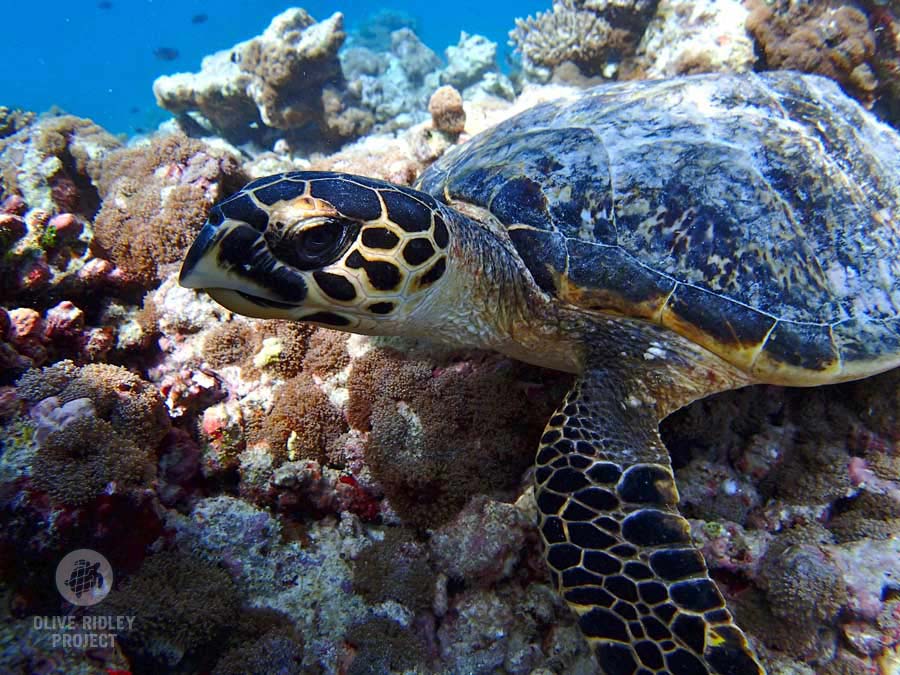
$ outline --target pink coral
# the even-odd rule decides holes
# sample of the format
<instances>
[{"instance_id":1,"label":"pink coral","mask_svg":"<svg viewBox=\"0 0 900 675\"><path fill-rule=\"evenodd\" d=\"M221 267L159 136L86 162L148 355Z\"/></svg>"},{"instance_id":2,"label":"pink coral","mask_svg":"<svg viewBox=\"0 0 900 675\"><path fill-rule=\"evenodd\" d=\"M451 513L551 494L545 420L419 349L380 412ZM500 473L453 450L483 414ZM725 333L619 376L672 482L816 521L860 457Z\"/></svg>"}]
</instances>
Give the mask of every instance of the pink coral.
<instances>
[{"instance_id":1,"label":"pink coral","mask_svg":"<svg viewBox=\"0 0 900 675\"><path fill-rule=\"evenodd\" d=\"M31 359L35 364L39 365L45 361L47 356L46 344L43 321L40 314L36 310L29 308L17 308L9 311L10 326L7 332L7 340L19 353Z\"/></svg>"}]
</instances>

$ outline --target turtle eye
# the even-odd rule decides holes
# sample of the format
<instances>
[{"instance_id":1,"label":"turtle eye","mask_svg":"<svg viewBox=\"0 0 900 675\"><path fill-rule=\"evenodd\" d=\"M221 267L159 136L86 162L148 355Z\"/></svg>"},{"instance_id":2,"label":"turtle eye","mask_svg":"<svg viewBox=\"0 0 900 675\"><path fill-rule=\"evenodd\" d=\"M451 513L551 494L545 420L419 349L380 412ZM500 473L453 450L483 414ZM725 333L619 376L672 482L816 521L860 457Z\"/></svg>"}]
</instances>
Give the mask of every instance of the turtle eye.
<instances>
[{"instance_id":1,"label":"turtle eye","mask_svg":"<svg viewBox=\"0 0 900 675\"><path fill-rule=\"evenodd\" d=\"M334 245L340 241L344 229L337 223L331 221L319 226L303 230L299 235L297 239L297 245L305 255L311 256L319 256L327 253Z\"/></svg>"},{"instance_id":2,"label":"turtle eye","mask_svg":"<svg viewBox=\"0 0 900 675\"><path fill-rule=\"evenodd\" d=\"M274 237L268 242L271 250L275 257L299 270L310 270L323 267L335 261L343 252L358 232L360 227L358 223L347 219L328 218L313 226L288 232L282 236Z\"/></svg>"}]
</instances>

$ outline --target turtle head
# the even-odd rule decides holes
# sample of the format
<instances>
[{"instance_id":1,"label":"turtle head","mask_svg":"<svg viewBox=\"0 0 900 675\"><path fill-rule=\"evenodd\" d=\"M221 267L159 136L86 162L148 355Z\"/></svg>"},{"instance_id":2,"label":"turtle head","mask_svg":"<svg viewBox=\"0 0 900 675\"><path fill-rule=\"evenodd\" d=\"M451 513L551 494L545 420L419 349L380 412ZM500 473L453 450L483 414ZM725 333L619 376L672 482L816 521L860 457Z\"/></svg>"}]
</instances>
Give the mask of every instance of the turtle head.
<instances>
[{"instance_id":1,"label":"turtle head","mask_svg":"<svg viewBox=\"0 0 900 675\"><path fill-rule=\"evenodd\" d=\"M375 180L344 174L313 172L294 172L258 179L211 209L208 219L185 258L179 279L182 286L205 290L218 303L235 312L252 317L300 320L352 332L368 334L426 334L429 300L444 282L451 234L438 204L427 194Z\"/></svg>"}]
</instances>

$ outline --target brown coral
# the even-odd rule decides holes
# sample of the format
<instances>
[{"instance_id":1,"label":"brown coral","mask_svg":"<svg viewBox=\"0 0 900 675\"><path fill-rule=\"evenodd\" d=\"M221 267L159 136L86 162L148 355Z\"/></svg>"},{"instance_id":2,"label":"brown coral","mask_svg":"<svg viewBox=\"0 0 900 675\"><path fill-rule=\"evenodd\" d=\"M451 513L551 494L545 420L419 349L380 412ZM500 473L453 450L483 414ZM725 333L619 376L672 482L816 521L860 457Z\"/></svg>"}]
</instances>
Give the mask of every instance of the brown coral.
<instances>
[{"instance_id":1,"label":"brown coral","mask_svg":"<svg viewBox=\"0 0 900 675\"><path fill-rule=\"evenodd\" d=\"M33 478L35 486L59 503L75 506L85 503L100 495L110 483L116 483L117 492L129 487L148 484L153 474L154 465L152 453L116 432L111 423L92 417L83 417L73 420L60 430L52 432L38 450L33 467Z\"/></svg>"},{"instance_id":2,"label":"brown coral","mask_svg":"<svg viewBox=\"0 0 900 675\"><path fill-rule=\"evenodd\" d=\"M347 334L323 328L319 328L310 336L307 349L303 363L303 369L319 377L324 378L336 374L350 363L350 356L347 350Z\"/></svg>"},{"instance_id":3,"label":"brown coral","mask_svg":"<svg viewBox=\"0 0 900 675\"><path fill-rule=\"evenodd\" d=\"M416 632L404 628L390 619L377 617L353 626L348 630L345 640L353 649L352 661L345 671L349 675L369 675L376 673L419 671L426 654L426 646Z\"/></svg>"},{"instance_id":4,"label":"brown coral","mask_svg":"<svg viewBox=\"0 0 900 675\"><path fill-rule=\"evenodd\" d=\"M200 73L184 73L158 78L153 87L159 105L177 114L192 110L199 111L205 118L206 126L215 128L220 134L238 143L250 140L269 145L277 138L338 141L364 133L372 126L372 115L357 106L357 98L346 87L337 53L345 38L342 15L337 13L318 23L304 9L292 8L275 17L262 35L207 57Z\"/></svg>"},{"instance_id":5,"label":"brown coral","mask_svg":"<svg viewBox=\"0 0 900 675\"><path fill-rule=\"evenodd\" d=\"M428 106L434 127L438 130L451 135L458 135L464 131L466 118L462 97L456 89L448 84L438 88L431 96Z\"/></svg>"},{"instance_id":6,"label":"brown coral","mask_svg":"<svg viewBox=\"0 0 900 675\"><path fill-rule=\"evenodd\" d=\"M54 117L45 116L0 141L0 178L6 191L22 195L29 206L50 212L58 210L77 213L90 218L95 214L100 202L97 186L97 180L103 156L121 146L120 141L90 120L68 115Z\"/></svg>"},{"instance_id":7,"label":"brown coral","mask_svg":"<svg viewBox=\"0 0 900 675\"><path fill-rule=\"evenodd\" d=\"M205 360L214 368L243 363L252 357L258 350L261 344L261 338L251 325L247 321L233 320L218 325L207 334L204 341L202 354Z\"/></svg>"},{"instance_id":8,"label":"brown coral","mask_svg":"<svg viewBox=\"0 0 900 675\"><path fill-rule=\"evenodd\" d=\"M89 398L93 403L99 417L109 422L117 433L143 447L154 451L171 426L164 399L155 387L123 367L104 364L90 364L81 368L76 375L59 393L60 402L64 403L79 398Z\"/></svg>"},{"instance_id":9,"label":"brown coral","mask_svg":"<svg viewBox=\"0 0 900 675\"><path fill-rule=\"evenodd\" d=\"M777 69L791 69L823 75L834 79L863 101L872 102L877 83L871 67L871 60L875 53L875 35L870 29L867 17L857 8L836 0L811 3L780 0L774 3L761 0L751 0L752 10L747 20L747 28L757 41L763 54L766 68Z\"/></svg>"},{"instance_id":10,"label":"brown coral","mask_svg":"<svg viewBox=\"0 0 900 675\"><path fill-rule=\"evenodd\" d=\"M35 113L28 111L24 111L17 108L11 109L6 106L0 106L0 138L4 138L13 134L32 123L35 118Z\"/></svg>"},{"instance_id":11,"label":"brown coral","mask_svg":"<svg viewBox=\"0 0 900 675\"><path fill-rule=\"evenodd\" d=\"M262 434L269 442L275 456L276 466L286 461L302 458L324 460L327 448L348 428L342 416L308 374L302 373L279 387L275 396L272 409L262 422Z\"/></svg>"},{"instance_id":12,"label":"brown coral","mask_svg":"<svg viewBox=\"0 0 900 675\"><path fill-rule=\"evenodd\" d=\"M383 541L375 543L362 551L352 563L354 574L353 580L354 590L372 604L393 600L416 612L432 607L436 578L435 573L428 564L426 551L414 541L410 533L399 528L385 530Z\"/></svg>"},{"instance_id":13,"label":"brown coral","mask_svg":"<svg viewBox=\"0 0 900 675\"><path fill-rule=\"evenodd\" d=\"M238 620L240 603L237 588L229 575L219 567L195 557L175 552L163 552L148 558L135 576L128 579L103 601L103 614L135 616L133 629L119 634L118 639L144 672L165 672L178 665L186 672L206 670L211 666L223 639Z\"/></svg>"},{"instance_id":14,"label":"brown coral","mask_svg":"<svg viewBox=\"0 0 900 675\"><path fill-rule=\"evenodd\" d=\"M127 440L151 451L156 448L171 426L164 400L156 387L124 368L107 364L91 364L78 368L70 361L61 361L42 369L30 369L17 382L17 394L19 398L32 404L52 396L57 396L60 404L83 398L89 398L98 417L112 425L113 430Z\"/></svg>"},{"instance_id":15,"label":"brown coral","mask_svg":"<svg viewBox=\"0 0 900 675\"><path fill-rule=\"evenodd\" d=\"M560 393L552 388L533 388L532 397L519 378L537 378L537 371L490 354L483 362L446 363L436 369L432 362L405 358L390 350L373 350L354 363L349 382L348 421L357 429L370 431L366 457L374 476L379 480L392 506L410 523L433 525L452 517L473 494L490 493L510 496L526 468L532 464L537 441Z\"/></svg>"},{"instance_id":16,"label":"brown coral","mask_svg":"<svg viewBox=\"0 0 900 675\"><path fill-rule=\"evenodd\" d=\"M290 617L271 608L243 608L238 618L238 624L230 636L227 647L213 670L213 675L269 675L274 672L286 674L302 673L303 638L296 630Z\"/></svg>"},{"instance_id":17,"label":"brown coral","mask_svg":"<svg viewBox=\"0 0 900 675\"><path fill-rule=\"evenodd\" d=\"M295 321L277 320L270 320L260 324L260 332L263 339L274 338L277 342L277 352L262 366L273 371L282 377L289 378L296 376L303 370L303 364L307 351L310 338L316 331L316 327L310 324Z\"/></svg>"},{"instance_id":18,"label":"brown coral","mask_svg":"<svg viewBox=\"0 0 900 675\"><path fill-rule=\"evenodd\" d=\"M103 256L114 262L145 287L152 287L159 279L159 265L179 261L206 219L210 207L226 194L238 188L247 179L242 173L237 159L230 154L177 134L153 139L150 147L128 148L111 154L103 163L99 183L103 204L96 218L93 244Z\"/></svg>"}]
</instances>

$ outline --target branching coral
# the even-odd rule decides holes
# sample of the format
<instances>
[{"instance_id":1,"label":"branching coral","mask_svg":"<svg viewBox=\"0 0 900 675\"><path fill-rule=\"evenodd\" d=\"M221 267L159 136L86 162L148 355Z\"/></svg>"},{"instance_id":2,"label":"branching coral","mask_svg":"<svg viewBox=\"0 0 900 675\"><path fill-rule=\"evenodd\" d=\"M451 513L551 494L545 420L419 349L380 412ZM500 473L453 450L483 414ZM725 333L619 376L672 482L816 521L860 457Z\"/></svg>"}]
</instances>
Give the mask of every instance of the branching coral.
<instances>
[{"instance_id":1,"label":"branching coral","mask_svg":"<svg viewBox=\"0 0 900 675\"><path fill-rule=\"evenodd\" d=\"M511 42L521 54L526 75L539 80L547 80L553 69L567 61L576 64L584 75L602 75L606 66L616 65L633 52L657 4L656 0L555 0L551 11L539 13L534 17L516 20L516 28L510 32Z\"/></svg>"},{"instance_id":2,"label":"branching coral","mask_svg":"<svg viewBox=\"0 0 900 675\"><path fill-rule=\"evenodd\" d=\"M154 139L149 147L129 148L113 153L103 162L99 185L104 202L96 218L94 247L147 288L159 280L159 265L180 260L202 225L212 204L241 185L246 178L242 173L237 159L230 154L178 134Z\"/></svg>"}]
</instances>

